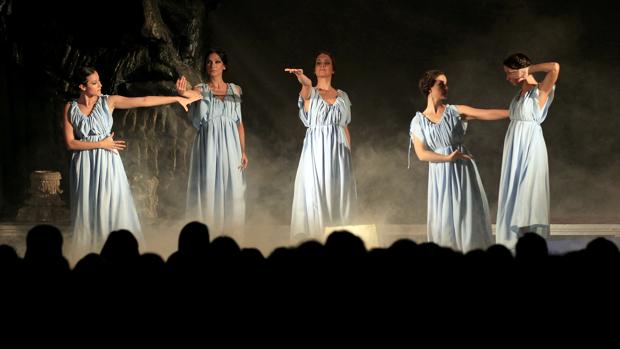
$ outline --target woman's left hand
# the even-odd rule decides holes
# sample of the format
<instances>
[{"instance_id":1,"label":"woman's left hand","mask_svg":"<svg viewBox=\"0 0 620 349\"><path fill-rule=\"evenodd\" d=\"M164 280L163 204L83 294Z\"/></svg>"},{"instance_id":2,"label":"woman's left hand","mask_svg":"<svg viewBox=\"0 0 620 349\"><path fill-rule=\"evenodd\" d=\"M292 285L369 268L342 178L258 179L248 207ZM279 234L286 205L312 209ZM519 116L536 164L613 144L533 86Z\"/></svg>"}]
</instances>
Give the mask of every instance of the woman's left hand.
<instances>
[{"instance_id":1,"label":"woman's left hand","mask_svg":"<svg viewBox=\"0 0 620 349\"><path fill-rule=\"evenodd\" d=\"M245 152L242 153L241 163L238 169L243 171L244 170L247 168L248 164L248 160L247 156Z\"/></svg>"},{"instance_id":2,"label":"woman's left hand","mask_svg":"<svg viewBox=\"0 0 620 349\"><path fill-rule=\"evenodd\" d=\"M188 91L187 92L187 98L183 97L178 97L177 101L183 107L186 112L188 111L188 105L202 98L202 95L196 91L192 90Z\"/></svg>"},{"instance_id":3,"label":"woman's left hand","mask_svg":"<svg viewBox=\"0 0 620 349\"><path fill-rule=\"evenodd\" d=\"M518 83L521 82L526 79L529 74L529 67L525 67L520 69L511 71L510 73L510 77L515 81Z\"/></svg>"}]
</instances>

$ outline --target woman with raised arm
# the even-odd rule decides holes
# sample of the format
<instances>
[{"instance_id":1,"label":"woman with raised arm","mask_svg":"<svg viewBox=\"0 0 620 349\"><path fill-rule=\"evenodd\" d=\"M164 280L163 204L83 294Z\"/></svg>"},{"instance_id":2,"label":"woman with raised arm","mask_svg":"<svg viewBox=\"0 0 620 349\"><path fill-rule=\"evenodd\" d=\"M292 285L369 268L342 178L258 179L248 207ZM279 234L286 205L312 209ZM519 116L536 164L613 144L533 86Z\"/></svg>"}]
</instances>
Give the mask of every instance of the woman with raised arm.
<instances>
[{"instance_id":1,"label":"woman with raised arm","mask_svg":"<svg viewBox=\"0 0 620 349\"><path fill-rule=\"evenodd\" d=\"M225 51L213 49L208 52L205 63L207 78L205 83L200 83L191 90L187 90L188 83L183 76L177 81L177 90L182 96L197 97L200 101L191 105L189 114L190 120L197 131L192 147L189 172L186 205L186 220L191 221L200 221L206 223L213 236L224 234L239 240L243 239L245 220L245 195L246 185L244 171L248 165L245 141L245 131L241 111L241 87L232 83L226 83L222 77L228 66L228 59Z\"/></svg>"},{"instance_id":2,"label":"woman with raised arm","mask_svg":"<svg viewBox=\"0 0 620 349\"><path fill-rule=\"evenodd\" d=\"M187 110L187 105L194 100L177 96L152 96L131 98L118 95L105 95L101 93L102 86L99 75L94 68L84 67L77 70L75 77L75 85L80 93L78 98L66 104L63 112L64 136L67 149L73 152L70 173L70 190L71 220L73 227L73 248L75 254L92 251L98 251L111 231L126 229L133 233L139 240L143 240L138 216L122 161L118 151L125 148L125 142L113 139L112 127L113 123L112 113L116 109L125 109L179 103Z\"/></svg>"},{"instance_id":3,"label":"woman with raised arm","mask_svg":"<svg viewBox=\"0 0 620 349\"><path fill-rule=\"evenodd\" d=\"M508 110L496 109L479 109L464 105L445 104L448 93L448 81L445 73L437 69L426 72L419 82L420 91L427 100L427 108L422 112L417 112L410 124L410 135L416 154L420 160L429 162L427 225L428 240L443 246L465 252L475 249L483 249L492 244L492 232L487 199L476 164L463 144L469 120L500 120L508 117Z\"/></svg>"},{"instance_id":4,"label":"woman with raised arm","mask_svg":"<svg viewBox=\"0 0 620 349\"><path fill-rule=\"evenodd\" d=\"M535 64L524 54L515 53L506 58L503 63L507 81L520 88L510 104L510 123L505 137L500 184L496 228L496 241L514 250L518 238L527 232L533 232L545 237L549 237L549 220L550 200L548 158L546 146L541 125L545 120L554 97L555 85L559 75L560 65L554 62ZM545 73L544 79L539 83L532 75L537 72Z\"/></svg>"},{"instance_id":5,"label":"woman with raised arm","mask_svg":"<svg viewBox=\"0 0 620 349\"><path fill-rule=\"evenodd\" d=\"M316 56L314 72L318 83L313 87L311 80L304 74L302 69L288 68L284 70L295 75L301 86L298 99L299 117L307 129L295 181L291 226L291 236L294 242L310 238L322 240L325 227L331 225L349 225L353 216L357 200L356 186L351 159L351 141L348 126L351 121L351 102L345 92L332 86L332 77L334 73L334 61L332 55L327 52L321 52Z\"/></svg>"}]
</instances>

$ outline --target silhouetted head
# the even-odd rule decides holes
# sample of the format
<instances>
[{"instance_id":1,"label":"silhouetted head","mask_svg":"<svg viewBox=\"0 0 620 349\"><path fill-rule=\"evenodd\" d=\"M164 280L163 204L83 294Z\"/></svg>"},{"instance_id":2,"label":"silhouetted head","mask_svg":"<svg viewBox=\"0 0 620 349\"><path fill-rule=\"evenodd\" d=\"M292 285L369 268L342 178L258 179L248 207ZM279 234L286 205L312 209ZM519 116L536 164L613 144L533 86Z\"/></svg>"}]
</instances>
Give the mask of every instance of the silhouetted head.
<instances>
[{"instance_id":1,"label":"silhouetted head","mask_svg":"<svg viewBox=\"0 0 620 349\"><path fill-rule=\"evenodd\" d=\"M141 275L161 277L165 270L165 262L161 256L155 253L146 253L138 256L138 267Z\"/></svg>"},{"instance_id":2,"label":"silhouetted head","mask_svg":"<svg viewBox=\"0 0 620 349\"><path fill-rule=\"evenodd\" d=\"M620 257L620 253L618 248L614 242L602 237L598 237L589 242L586 247L586 250L589 255L596 258L603 259L616 258Z\"/></svg>"},{"instance_id":3,"label":"silhouetted head","mask_svg":"<svg viewBox=\"0 0 620 349\"><path fill-rule=\"evenodd\" d=\"M299 245L295 250L296 255L300 258L304 260L315 260L322 259L325 255L325 246L319 242L315 240L308 240Z\"/></svg>"},{"instance_id":4,"label":"silhouetted head","mask_svg":"<svg viewBox=\"0 0 620 349\"><path fill-rule=\"evenodd\" d=\"M182 229L179 235L178 246L179 252L190 255L195 255L206 254L209 247L210 237L208 227L200 222L194 221L186 224Z\"/></svg>"},{"instance_id":5,"label":"silhouetted head","mask_svg":"<svg viewBox=\"0 0 620 349\"><path fill-rule=\"evenodd\" d=\"M499 244L495 244L487 248L487 252L490 258L494 261L509 262L513 260L513 256L511 252L506 246Z\"/></svg>"},{"instance_id":6,"label":"silhouetted head","mask_svg":"<svg viewBox=\"0 0 620 349\"><path fill-rule=\"evenodd\" d=\"M1 244L0 247L0 264L1 264L6 261L11 261L19 258L14 248L11 246L5 244Z\"/></svg>"},{"instance_id":7,"label":"silhouetted head","mask_svg":"<svg viewBox=\"0 0 620 349\"><path fill-rule=\"evenodd\" d=\"M138 242L134 235L130 231L123 229L111 232L107 238L101 251L101 255L108 263L116 263L133 262L140 256Z\"/></svg>"},{"instance_id":8,"label":"silhouetted head","mask_svg":"<svg viewBox=\"0 0 620 349\"><path fill-rule=\"evenodd\" d=\"M241 250L239 246L235 240L230 237L226 236L219 236L213 240L210 246L210 256L216 259L224 259L235 258L239 256Z\"/></svg>"},{"instance_id":9,"label":"silhouetted head","mask_svg":"<svg viewBox=\"0 0 620 349\"><path fill-rule=\"evenodd\" d=\"M254 248L243 248L240 252L240 258L242 263L246 266L251 268L255 268L261 265L265 262L265 258L262 253L258 249Z\"/></svg>"},{"instance_id":10,"label":"silhouetted head","mask_svg":"<svg viewBox=\"0 0 620 349\"><path fill-rule=\"evenodd\" d=\"M22 261L17 254L13 247L5 244L0 244L0 274L5 271L17 271L17 267L22 263Z\"/></svg>"},{"instance_id":11,"label":"silhouetted head","mask_svg":"<svg viewBox=\"0 0 620 349\"><path fill-rule=\"evenodd\" d=\"M59 229L54 226L46 224L42 224L36 226L29 230L26 239L26 250L24 258L25 260L32 259L42 259L54 257L62 257L62 252L63 238Z\"/></svg>"},{"instance_id":12,"label":"silhouetted head","mask_svg":"<svg viewBox=\"0 0 620 349\"><path fill-rule=\"evenodd\" d=\"M388 250L390 254L394 257L399 258L406 258L408 259L414 257L417 250L418 246L413 240L407 239L400 239L392 243Z\"/></svg>"},{"instance_id":13,"label":"silhouetted head","mask_svg":"<svg viewBox=\"0 0 620 349\"><path fill-rule=\"evenodd\" d=\"M363 257L366 253L366 249L363 241L357 236L348 231L343 230L341 231L335 231L329 235L325 243L325 248L328 257L341 259L342 258L356 258Z\"/></svg>"},{"instance_id":14,"label":"silhouetted head","mask_svg":"<svg viewBox=\"0 0 620 349\"><path fill-rule=\"evenodd\" d=\"M548 249L546 240L541 236L535 233L531 232L527 232L517 241L516 248L516 254L515 258L518 260L523 260L542 259L548 256Z\"/></svg>"},{"instance_id":15,"label":"silhouetted head","mask_svg":"<svg viewBox=\"0 0 620 349\"><path fill-rule=\"evenodd\" d=\"M107 269L107 265L104 260L99 254L95 253L89 253L78 261L72 271L73 274L79 277L89 277L94 278L101 277L106 270Z\"/></svg>"},{"instance_id":16,"label":"silhouetted head","mask_svg":"<svg viewBox=\"0 0 620 349\"><path fill-rule=\"evenodd\" d=\"M430 70L426 71L419 81L419 87L420 91L425 98L428 98L429 94L434 100L443 100L447 98L448 94L448 87L447 76L443 71L439 70Z\"/></svg>"}]
</instances>

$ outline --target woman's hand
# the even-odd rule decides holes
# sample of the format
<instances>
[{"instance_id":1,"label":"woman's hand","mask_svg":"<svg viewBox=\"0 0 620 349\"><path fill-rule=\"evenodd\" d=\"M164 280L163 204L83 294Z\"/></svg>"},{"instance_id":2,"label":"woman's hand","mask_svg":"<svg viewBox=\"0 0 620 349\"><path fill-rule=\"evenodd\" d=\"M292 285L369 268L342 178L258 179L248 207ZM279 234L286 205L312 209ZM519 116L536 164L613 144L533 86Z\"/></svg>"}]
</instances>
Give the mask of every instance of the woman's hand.
<instances>
[{"instance_id":1,"label":"woman's hand","mask_svg":"<svg viewBox=\"0 0 620 349\"><path fill-rule=\"evenodd\" d=\"M293 68L285 68L284 71L295 75L300 83L301 84L307 86L311 86L312 84L311 80L306 76L304 74L303 69Z\"/></svg>"},{"instance_id":2,"label":"woman's hand","mask_svg":"<svg viewBox=\"0 0 620 349\"><path fill-rule=\"evenodd\" d=\"M242 171L246 169L248 165L248 160L247 156L245 152L242 153L241 163L238 169Z\"/></svg>"},{"instance_id":3,"label":"woman's hand","mask_svg":"<svg viewBox=\"0 0 620 349\"><path fill-rule=\"evenodd\" d=\"M518 83L519 83L525 80L529 74L529 67L519 69L515 70L511 70L509 74L510 79Z\"/></svg>"},{"instance_id":4,"label":"woman's hand","mask_svg":"<svg viewBox=\"0 0 620 349\"><path fill-rule=\"evenodd\" d=\"M103 140L99 142L100 148L101 148L113 151L123 150L127 147L125 141L117 141L113 139L114 135L113 131L110 135Z\"/></svg>"},{"instance_id":5,"label":"woman's hand","mask_svg":"<svg viewBox=\"0 0 620 349\"><path fill-rule=\"evenodd\" d=\"M188 86L187 79L183 76L182 76L177 80L176 85L177 92L180 96L187 97L187 93L191 91L187 88Z\"/></svg>"},{"instance_id":6,"label":"woman's hand","mask_svg":"<svg viewBox=\"0 0 620 349\"><path fill-rule=\"evenodd\" d=\"M450 154L448 156L448 161L453 162L451 161L455 161L459 159L466 160L472 160L473 158L471 155L464 153L459 150L455 150Z\"/></svg>"},{"instance_id":7,"label":"woman's hand","mask_svg":"<svg viewBox=\"0 0 620 349\"><path fill-rule=\"evenodd\" d=\"M177 101L183 107L186 112L188 111L188 105L198 100L202 99L202 95L197 91L192 90L190 91L186 91L186 94L187 98L185 97L178 97Z\"/></svg>"},{"instance_id":8,"label":"woman's hand","mask_svg":"<svg viewBox=\"0 0 620 349\"><path fill-rule=\"evenodd\" d=\"M303 75L303 69L293 68L285 68L285 72L287 72L297 75L295 76Z\"/></svg>"}]
</instances>

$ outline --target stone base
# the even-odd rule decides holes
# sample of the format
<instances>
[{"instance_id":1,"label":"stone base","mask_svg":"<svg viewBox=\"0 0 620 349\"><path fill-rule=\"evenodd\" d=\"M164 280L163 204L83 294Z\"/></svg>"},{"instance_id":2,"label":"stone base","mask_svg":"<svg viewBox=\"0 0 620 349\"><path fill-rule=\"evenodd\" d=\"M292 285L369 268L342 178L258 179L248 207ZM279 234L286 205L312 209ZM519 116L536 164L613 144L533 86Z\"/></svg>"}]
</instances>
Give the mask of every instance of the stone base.
<instances>
[{"instance_id":1,"label":"stone base","mask_svg":"<svg viewBox=\"0 0 620 349\"><path fill-rule=\"evenodd\" d=\"M18 222L33 222L44 223L59 224L68 223L69 219L69 211L66 207L56 206L26 206L18 209L17 218L16 218Z\"/></svg>"}]
</instances>

